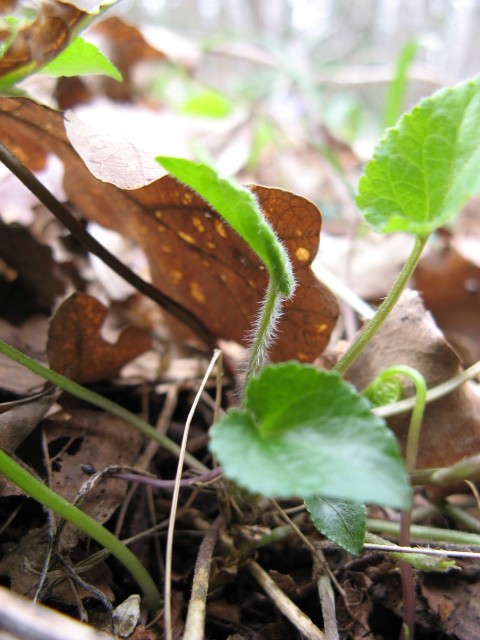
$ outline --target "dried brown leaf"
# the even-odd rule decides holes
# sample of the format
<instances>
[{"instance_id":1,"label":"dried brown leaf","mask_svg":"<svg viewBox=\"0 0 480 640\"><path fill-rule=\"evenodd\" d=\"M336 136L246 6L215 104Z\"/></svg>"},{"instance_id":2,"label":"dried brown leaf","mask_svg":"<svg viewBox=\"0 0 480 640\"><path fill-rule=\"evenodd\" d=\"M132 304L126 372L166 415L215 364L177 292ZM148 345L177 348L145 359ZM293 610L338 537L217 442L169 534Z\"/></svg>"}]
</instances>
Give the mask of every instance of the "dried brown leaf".
<instances>
[{"instance_id":1,"label":"dried brown leaf","mask_svg":"<svg viewBox=\"0 0 480 640\"><path fill-rule=\"evenodd\" d=\"M101 183L90 174L67 140L60 113L21 99L0 100L0 135L5 136L5 143L17 150L20 143L27 166L30 141L60 156L65 165L65 188L71 200L85 216L138 242L147 255L154 285L198 316L215 336L244 343L266 286L266 275L258 261L241 239L235 235L205 203L168 176L135 191L123 191L109 184ZM278 338L271 355L274 360L298 359L305 362L315 359L326 345L338 312L336 299L313 275L310 266L318 248L321 219L318 209L308 200L284 191L262 187L253 187L266 214L290 253L299 284L297 295L286 304Z\"/></svg>"},{"instance_id":2,"label":"dried brown leaf","mask_svg":"<svg viewBox=\"0 0 480 640\"><path fill-rule=\"evenodd\" d=\"M101 329L107 315L107 308L94 298L86 294L78 292L64 300L55 313L50 324L47 351L52 369L80 383L85 383L109 379L117 374L122 367L146 351L151 347L151 340L148 333L136 327L128 327L121 334L115 344L108 343L101 337Z\"/></svg>"},{"instance_id":3,"label":"dried brown leaf","mask_svg":"<svg viewBox=\"0 0 480 640\"><path fill-rule=\"evenodd\" d=\"M89 479L82 470L81 465L88 464L100 469L113 465L133 466L140 451L142 437L138 432L125 422L108 414L86 410L72 410L70 420L49 420L44 423L45 433L52 457L52 479L51 488L71 502L75 500L82 486ZM123 501L126 491L127 483L111 478L102 480L86 496L81 505L81 509L103 524ZM62 548L72 549L81 534L72 525L66 525L62 531L61 540Z\"/></svg>"}]
</instances>

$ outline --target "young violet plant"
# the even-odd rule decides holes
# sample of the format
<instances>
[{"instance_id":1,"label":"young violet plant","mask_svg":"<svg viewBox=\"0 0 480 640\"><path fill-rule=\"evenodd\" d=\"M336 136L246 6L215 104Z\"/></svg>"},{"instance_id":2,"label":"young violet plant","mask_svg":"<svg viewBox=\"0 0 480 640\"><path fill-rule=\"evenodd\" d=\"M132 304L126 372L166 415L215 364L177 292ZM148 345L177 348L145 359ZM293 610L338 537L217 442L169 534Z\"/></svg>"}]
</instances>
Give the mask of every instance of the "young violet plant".
<instances>
[{"instance_id":1,"label":"young violet plant","mask_svg":"<svg viewBox=\"0 0 480 640\"><path fill-rule=\"evenodd\" d=\"M158 157L157 161L176 178L196 191L233 227L264 262L269 275L269 281L258 321L253 330L242 407L231 410L212 427L210 435L210 447L223 468L225 475L249 491L272 497L313 496L320 493L326 497L343 500L378 503L404 509L409 507L411 490L396 440L384 423L371 413L369 401L360 395L335 372L320 371L312 366L291 362L262 367L266 351L271 342L283 299L293 295L294 277L289 257L250 191L220 176L211 168L185 159Z\"/></svg>"},{"instance_id":2,"label":"young violet plant","mask_svg":"<svg viewBox=\"0 0 480 640\"><path fill-rule=\"evenodd\" d=\"M225 475L250 491L277 497L303 495L317 527L351 551L359 552L365 531L363 502L371 502L409 510L411 491L395 439L384 423L376 420L370 410L370 403L341 378L375 334L392 309L411 276L432 232L451 218L471 195L480 190L480 78L437 92L421 102L383 136L360 183L357 203L372 227L380 233L403 231L415 236L414 248L387 297L331 373L293 362L261 367L280 308L279 296L291 295L293 290L279 286L280 282L293 283L292 271L281 245L249 192L220 177L211 169L186 160L161 157L158 161L179 180L192 188L218 211L265 262L270 278L259 321L255 327L242 407L229 412L211 429L210 448L222 465ZM409 452L410 461L416 453Z\"/></svg>"}]
</instances>

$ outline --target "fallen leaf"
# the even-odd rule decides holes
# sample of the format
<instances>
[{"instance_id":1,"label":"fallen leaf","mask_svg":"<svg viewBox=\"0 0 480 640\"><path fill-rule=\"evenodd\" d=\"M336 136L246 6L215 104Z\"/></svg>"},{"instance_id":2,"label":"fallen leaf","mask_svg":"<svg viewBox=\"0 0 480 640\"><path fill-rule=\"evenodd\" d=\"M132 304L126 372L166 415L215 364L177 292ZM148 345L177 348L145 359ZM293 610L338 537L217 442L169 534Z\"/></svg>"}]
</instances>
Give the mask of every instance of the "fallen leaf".
<instances>
[{"instance_id":1,"label":"fallen leaf","mask_svg":"<svg viewBox=\"0 0 480 640\"><path fill-rule=\"evenodd\" d=\"M467 255L456 248L454 244L447 242L446 246L440 249L430 248L423 256L415 272L414 283L421 293L427 307L432 313L436 321L451 342L458 350L467 366L480 359L480 325L478 321L480 310L480 265L478 261L480 242L477 238L470 247L471 255Z\"/></svg>"},{"instance_id":2,"label":"fallen leaf","mask_svg":"<svg viewBox=\"0 0 480 640\"><path fill-rule=\"evenodd\" d=\"M94 26L92 30L95 35L100 35L105 41L105 45L109 58L121 72L123 81L119 83L106 78L103 79L107 96L117 100L127 100L131 98L134 92L133 81L133 74L135 66L142 61L160 61L165 60L166 56L163 52L146 41L137 27L128 23L115 15L103 20Z\"/></svg>"},{"instance_id":3,"label":"fallen leaf","mask_svg":"<svg viewBox=\"0 0 480 640\"><path fill-rule=\"evenodd\" d=\"M374 379L380 372L393 365L408 365L418 370L424 376L428 388L435 386L457 375L461 370L459 358L436 325L430 313L425 310L417 291L406 290L392 312L373 339L348 371L348 379L361 390ZM448 466L468 455L480 451L480 397L473 383L467 383L448 395L427 405L421 429L417 468ZM406 413L389 419L389 424L405 448L410 413ZM407 382L405 386L407 396L413 394L413 387Z\"/></svg>"},{"instance_id":4,"label":"fallen leaf","mask_svg":"<svg viewBox=\"0 0 480 640\"><path fill-rule=\"evenodd\" d=\"M47 527L41 527L27 532L16 545L12 545L0 562L0 575L3 579L8 578L11 589L17 593L32 598L35 594L39 582L43 564L48 552L50 540ZM112 588L113 582L112 573L105 562L99 562L80 574L83 580L101 590L109 600L114 601L114 594ZM48 595L60 603L72 606L78 605L77 595L72 589L67 579L58 581L58 568L64 577L64 574L59 565L51 564L50 569L56 570L57 580L53 581L48 590ZM91 592L81 587L77 591L81 599L91 598ZM77 559L88 557L85 551L79 553ZM48 573L46 584L50 585Z\"/></svg>"},{"instance_id":5,"label":"fallen leaf","mask_svg":"<svg viewBox=\"0 0 480 640\"><path fill-rule=\"evenodd\" d=\"M33 237L28 229L18 225L6 225L0 219L0 255L10 267L16 271L18 284L22 286L29 302L29 306L45 312L49 311L57 297L64 293L65 284L56 276L56 264L53 258L51 249L45 245L40 243Z\"/></svg>"},{"instance_id":6,"label":"fallen leaf","mask_svg":"<svg viewBox=\"0 0 480 640\"><path fill-rule=\"evenodd\" d=\"M47 352L52 369L79 383L86 383L109 379L117 375L121 368L151 347L151 340L148 333L136 327L127 327L121 334L115 344L108 343L101 336L102 326L107 316L107 308L94 298L86 294L77 292L65 299L55 313L50 323Z\"/></svg>"},{"instance_id":7,"label":"fallen leaf","mask_svg":"<svg viewBox=\"0 0 480 640\"><path fill-rule=\"evenodd\" d=\"M199 317L216 337L234 340L245 344L266 285L266 275L257 259L244 244L203 201L168 176L139 189L124 191L95 179L72 148L66 137L61 114L23 99L0 100L0 134L5 144L14 150L23 149L22 158L29 166L28 153L30 142L58 155L65 164L65 189L71 201L84 216L137 242L146 252L154 285ZM272 360L298 359L302 361L313 361L325 348L338 314L338 306L333 294L316 279L309 267L318 250L321 218L317 207L307 200L285 191L260 187L252 187L268 217L290 254L299 286L297 295L286 304L278 339L271 352Z\"/></svg>"},{"instance_id":8,"label":"fallen leaf","mask_svg":"<svg viewBox=\"0 0 480 640\"><path fill-rule=\"evenodd\" d=\"M435 574L424 574L419 577L421 592L439 622L438 626L440 631L459 640L470 640L478 635L478 628L480 624L480 581L477 567L471 566L467 573L453 572L445 575Z\"/></svg>"},{"instance_id":9,"label":"fallen leaf","mask_svg":"<svg viewBox=\"0 0 480 640\"><path fill-rule=\"evenodd\" d=\"M37 318L37 322L29 322L28 325L36 324L35 337L26 329L26 324L18 328L13 326L0 317L0 338L24 353L46 365L45 350L44 346L46 342L46 326ZM20 396L28 395L44 386L45 380L9 358L0 354L0 385L3 390Z\"/></svg>"},{"instance_id":10,"label":"fallen leaf","mask_svg":"<svg viewBox=\"0 0 480 640\"><path fill-rule=\"evenodd\" d=\"M89 478L81 469L82 464L89 464L98 470L113 465L133 466L140 451L142 435L123 421L106 413L76 409L70 411L70 420L45 420L43 424L51 458L51 488L71 502L76 499L81 488ZM123 501L127 488L127 484L116 479L108 478L101 480L85 497L81 504L81 509L101 523L106 522ZM63 527L59 542L63 549L70 549L74 547L78 539L84 535L68 523Z\"/></svg>"},{"instance_id":11,"label":"fallen leaf","mask_svg":"<svg viewBox=\"0 0 480 640\"><path fill-rule=\"evenodd\" d=\"M39 394L31 398L0 404L0 448L8 453L13 453L28 435L36 428L40 421L52 405L56 398L56 394L49 393Z\"/></svg>"}]
</instances>

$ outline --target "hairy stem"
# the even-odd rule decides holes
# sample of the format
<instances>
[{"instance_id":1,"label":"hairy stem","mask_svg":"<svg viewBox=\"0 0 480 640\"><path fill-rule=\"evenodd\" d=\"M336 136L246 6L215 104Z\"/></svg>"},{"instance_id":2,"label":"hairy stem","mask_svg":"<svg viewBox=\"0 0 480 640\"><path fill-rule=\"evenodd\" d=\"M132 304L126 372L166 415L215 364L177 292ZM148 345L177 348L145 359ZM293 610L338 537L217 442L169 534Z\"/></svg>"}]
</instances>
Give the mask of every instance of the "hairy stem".
<instances>
[{"instance_id":1,"label":"hairy stem","mask_svg":"<svg viewBox=\"0 0 480 640\"><path fill-rule=\"evenodd\" d=\"M161 596L150 575L134 554L108 530L88 515L76 507L38 480L10 457L0 448L0 472L34 499L77 527L107 549L127 568L143 591L152 615L156 613L160 603Z\"/></svg>"},{"instance_id":2,"label":"hairy stem","mask_svg":"<svg viewBox=\"0 0 480 640\"><path fill-rule=\"evenodd\" d=\"M363 350L368 344L386 319L398 300L401 294L408 282L418 262L429 236L416 237L414 246L410 255L399 274L391 290L378 309L374 316L363 329L360 334L333 369L343 375L358 357Z\"/></svg>"},{"instance_id":3,"label":"hairy stem","mask_svg":"<svg viewBox=\"0 0 480 640\"><path fill-rule=\"evenodd\" d=\"M265 357L269 346L274 337L276 324L281 312L282 296L280 292L279 284L270 276L268 287L262 304L257 322L252 332L253 336L250 352L249 360L247 366L245 380L245 387L250 378L258 374L264 363Z\"/></svg>"}]
</instances>

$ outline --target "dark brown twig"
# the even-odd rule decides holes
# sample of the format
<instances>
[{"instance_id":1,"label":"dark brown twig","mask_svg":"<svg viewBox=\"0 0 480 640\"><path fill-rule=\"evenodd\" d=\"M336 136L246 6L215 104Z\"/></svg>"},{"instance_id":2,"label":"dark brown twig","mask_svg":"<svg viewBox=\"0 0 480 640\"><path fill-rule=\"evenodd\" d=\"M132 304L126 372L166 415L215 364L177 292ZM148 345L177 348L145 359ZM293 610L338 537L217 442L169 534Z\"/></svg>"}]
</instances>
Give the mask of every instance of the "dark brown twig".
<instances>
[{"instance_id":1,"label":"dark brown twig","mask_svg":"<svg viewBox=\"0 0 480 640\"><path fill-rule=\"evenodd\" d=\"M160 305L169 313L192 330L197 336L211 348L216 347L216 341L214 337L204 324L193 314L174 300L140 277L119 260L94 238L72 214L36 177L16 156L0 142L0 161L24 184L75 237L87 251L99 257L102 261L139 291Z\"/></svg>"}]
</instances>

